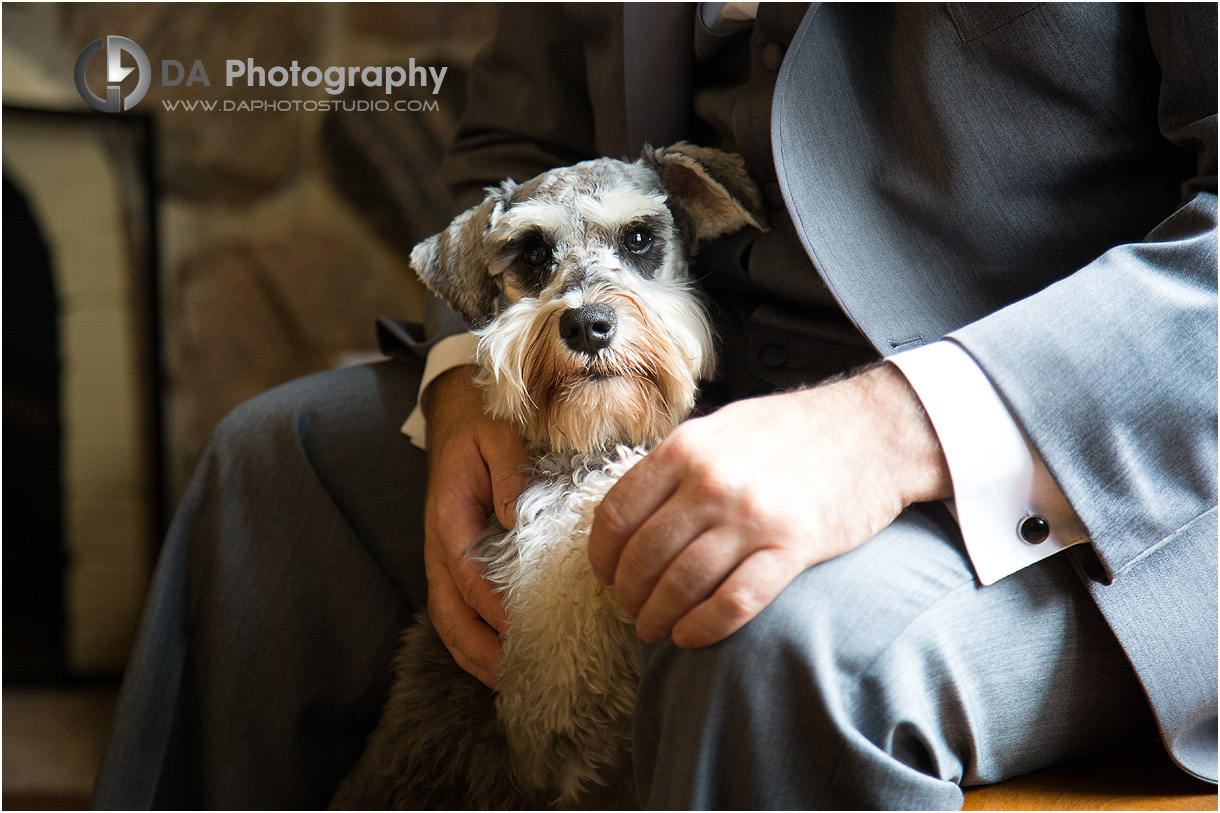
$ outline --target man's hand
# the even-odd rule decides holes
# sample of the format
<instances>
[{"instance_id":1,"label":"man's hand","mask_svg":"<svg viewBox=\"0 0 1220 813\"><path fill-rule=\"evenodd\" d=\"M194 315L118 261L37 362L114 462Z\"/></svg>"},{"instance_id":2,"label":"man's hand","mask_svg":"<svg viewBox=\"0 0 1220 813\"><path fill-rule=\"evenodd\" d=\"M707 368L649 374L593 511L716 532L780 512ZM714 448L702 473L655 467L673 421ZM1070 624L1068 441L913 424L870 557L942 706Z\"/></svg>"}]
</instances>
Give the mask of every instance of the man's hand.
<instances>
[{"instance_id":1,"label":"man's hand","mask_svg":"<svg viewBox=\"0 0 1220 813\"><path fill-rule=\"evenodd\" d=\"M654 644L671 635L676 645L691 648L712 644L730 635L759 613L803 570L861 545L893 521L908 504L949 497L953 490L940 444L914 392L894 365L882 364L851 378L811 389L735 402L706 417L684 422L613 487L597 510L588 548L594 571L602 581L613 584L616 598L636 619L641 638Z\"/></svg>"},{"instance_id":2,"label":"man's hand","mask_svg":"<svg viewBox=\"0 0 1220 813\"><path fill-rule=\"evenodd\" d=\"M495 689L495 669L502 655L498 633L505 630L506 621L501 601L467 553L470 542L485 529L492 510L507 529L513 527L516 502L523 489L529 456L516 430L510 423L490 419L484 412L482 395L471 379L471 367L458 367L443 374L429 386L425 406L429 471L425 516L425 564L429 590L429 612L434 625L458 665Z\"/></svg>"}]
</instances>

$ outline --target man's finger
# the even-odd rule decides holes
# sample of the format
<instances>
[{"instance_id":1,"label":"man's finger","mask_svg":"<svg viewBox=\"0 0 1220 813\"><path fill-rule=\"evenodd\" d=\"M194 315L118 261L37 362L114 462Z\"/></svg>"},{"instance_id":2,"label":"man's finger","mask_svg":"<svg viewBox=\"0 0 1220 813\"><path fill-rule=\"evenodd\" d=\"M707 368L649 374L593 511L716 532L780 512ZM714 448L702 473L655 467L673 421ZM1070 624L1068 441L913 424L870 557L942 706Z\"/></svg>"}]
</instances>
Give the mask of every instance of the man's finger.
<instances>
[{"instance_id":1,"label":"man's finger","mask_svg":"<svg viewBox=\"0 0 1220 813\"><path fill-rule=\"evenodd\" d=\"M657 644L670 635L676 622L708 598L739 564L746 544L739 529L727 526L718 526L707 531L686 547L661 575L638 614L637 630L641 638L648 643Z\"/></svg>"},{"instance_id":2,"label":"man's finger","mask_svg":"<svg viewBox=\"0 0 1220 813\"><path fill-rule=\"evenodd\" d=\"M492 506L499 521L506 528L510 529L514 526L516 504L526 485L526 473L531 462L528 452L514 429L508 428L507 432L483 445L481 451L487 464L492 490Z\"/></svg>"},{"instance_id":3,"label":"man's finger","mask_svg":"<svg viewBox=\"0 0 1220 813\"><path fill-rule=\"evenodd\" d=\"M471 542L485 529L485 523L476 521L475 515L454 508L450 513L441 508L440 515L448 514L451 518L447 526L437 534L447 580L454 586L463 606L472 610L500 633L507 629L507 622L501 601L468 553Z\"/></svg>"},{"instance_id":4,"label":"man's finger","mask_svg":"<svg viewBox=\"0 0 1220 813\"><path fill-rule=\"evenodd\" d=\"M618 563L624 547L645 521L673 495L680 481L685 462L681 455L667 449L665 441L631 468L610 490L596 509L588 545L588 554L596 577L605 584L613 584Z\"/></svg>"},{"instance_id":5,"label":"man's finger","mask_svg":"<svg viewBox=\"0 0 1220 813\"><path fill-rule=\"evenodd\" d=\"M727 637L750 621L773 600L805 568L785 551L775 548L767 548L755 552L742 561L708 599L694 608L674 625L672 636L675 645L684 648L697 648L713 644Z\"/></svg>"},{"instance_id":6,"label":"man's finger","mask_svg":"<svg viewBox=\"0 0 1220 813\"><path fill-rule=\"evenodd\" d=\"M615 598L629 615L637 616L664 572L682 553L685 548L716 523L719 506L698 501L688 488L680 485L671 498L653 512L630 538L620 553L613 577Z\"/></svg>"},{"instance_id":7,"label":"man's finger","mask_svg":"<svg viewBox=\"0 0 1220 813\"><path fill-rule=\"evenodd\" d=\"M432 520L428 525L429 532L435 536L440 554L439 559L448 572L448 577L455 583L464 603L480 614L486 622L502 633L506 628L506 620L502 605L479 569L468 555L470 543L487 528L485 508L481 507L476 499L466 498L454 493L444 493L428 511Z\"/></svg>"},{"instance_id":8,"label":"man's finger","mask_svg":"<svg viewBox=\"0 0 1220 813\"><path fill-rule=\"evenodd\" d=\"M458 664L491 688L496 688L495 669L500 662L502 651L498 635L461 598L455 585L441 576L430 583L429 613L441 639Z\"/></svg>"},{"instance_id":9,"label":"man's finger","mask_svg":"<svg viewBox=\"0 0 1220 813\"><path fill-rule=\"evenodd\" d=\"M502 634L507 628L507 618L500 597L469 556L464 555L452 565L451 574L458 586L464 603L475 611L482 620Z\"/></svg>"}]
</instances>

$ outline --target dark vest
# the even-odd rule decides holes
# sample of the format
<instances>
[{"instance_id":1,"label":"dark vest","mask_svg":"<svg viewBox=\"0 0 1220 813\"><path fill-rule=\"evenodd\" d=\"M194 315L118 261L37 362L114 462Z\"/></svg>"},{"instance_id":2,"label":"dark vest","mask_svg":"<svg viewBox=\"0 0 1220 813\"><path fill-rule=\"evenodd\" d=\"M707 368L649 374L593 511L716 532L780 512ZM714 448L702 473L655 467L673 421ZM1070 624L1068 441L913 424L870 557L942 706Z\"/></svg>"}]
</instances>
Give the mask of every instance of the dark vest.
<instances>
[{"instance_id":1,"label":"dark vest","mask_svg":"<svg viewBox=\"0 0 1220 813\"><path fill-rule=\"evenodd\" d=\"M720 338L720 378L709 390L712 401L721 402L813 382L873 361L879 355L841 310L799 242L781 195L771 151L771 104L779 69L788 46L805 13L807 4L763 4L755 24L743 24L725 33L713 33L698 18L695 22L690 140L740 153L763 192L771 229L764 235L753 230L710 243L698 255L693 270L712 299L714 317Z\"/></svg>"}]
</instances>

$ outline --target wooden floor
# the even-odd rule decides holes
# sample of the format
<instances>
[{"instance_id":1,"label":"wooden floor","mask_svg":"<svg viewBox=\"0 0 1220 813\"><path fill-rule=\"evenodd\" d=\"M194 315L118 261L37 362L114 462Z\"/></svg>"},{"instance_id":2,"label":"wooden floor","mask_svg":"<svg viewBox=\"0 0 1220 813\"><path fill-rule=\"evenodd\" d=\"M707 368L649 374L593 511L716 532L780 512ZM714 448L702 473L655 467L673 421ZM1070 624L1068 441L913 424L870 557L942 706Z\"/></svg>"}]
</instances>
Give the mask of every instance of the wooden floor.
<instances>
[{"instance_id":1,"label":"wooden floor","mask_svg":"<svg viewBox=\"0 0 1220 813\"><path fill-rule=\"evenodd\" d=\"M1216 786L1191 778L1174 765L1160 748L1142 754L1054 766L996 785L966 789L964 811L1038 810L1043 811L1086 810L1162 810L1171 811L1218 810Z\"/></svg>"}]
</instances>

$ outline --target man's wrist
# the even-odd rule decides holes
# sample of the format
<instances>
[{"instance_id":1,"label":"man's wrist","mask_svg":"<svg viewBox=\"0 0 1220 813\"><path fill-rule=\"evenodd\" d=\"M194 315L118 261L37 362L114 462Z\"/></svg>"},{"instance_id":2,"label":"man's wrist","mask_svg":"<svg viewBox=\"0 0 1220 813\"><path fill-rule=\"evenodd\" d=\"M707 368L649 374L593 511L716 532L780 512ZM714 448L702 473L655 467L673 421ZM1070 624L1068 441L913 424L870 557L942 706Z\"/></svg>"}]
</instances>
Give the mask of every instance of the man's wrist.
<instances>
[{"instance_id":1,"label":"man's wrist","mask_svg":"<svg viewBox=\"0 0 1220 813\"><path fill-rule=\"evenodd\" d=\"M448 369L437 376L421 394L419 406L427 421L427 433L430 447L434 431L444 423L444 415L439 413L443 405L443 412L454 413L460 411L464 402L475 401L478 409L482 410L482 395L473 379L473 375L477 368L472 365L462 365Z\"/></svg>"},{"instance_id":2,"label":"man's wrist","mask_svg":"<svg viewBox=\"0 0 1220 813\"><path fill-rule=\"evenodd\" d=\"M836 442L859 458L869 483L867 489L879 489L896 512L911 504L952 498L953 488L947 463L937 435L917 395L899 369L889 362L882 362L842 379L836 379L815 387L772 397L791 398L798 409L806 411L809 431L825 432L828 425L836 435Z\"/></svg>"},{"instance_id":3,"label":"man's wrist","mask_svg":"<svg viewBox=\"0 0 1220 813\"><path fill-rule=\"evenodd\" d=\"M875 418L874 426L882 443L894 485L904 505L952 498L953 486L947 462L937 434L917 395L901 371L890 362L884 362L858 375L854 380L862 387L868 411Z\"/></svg>"}]
</instances>

